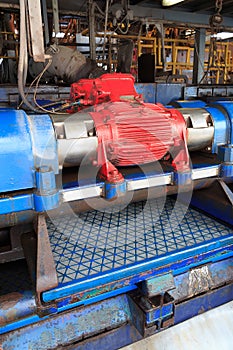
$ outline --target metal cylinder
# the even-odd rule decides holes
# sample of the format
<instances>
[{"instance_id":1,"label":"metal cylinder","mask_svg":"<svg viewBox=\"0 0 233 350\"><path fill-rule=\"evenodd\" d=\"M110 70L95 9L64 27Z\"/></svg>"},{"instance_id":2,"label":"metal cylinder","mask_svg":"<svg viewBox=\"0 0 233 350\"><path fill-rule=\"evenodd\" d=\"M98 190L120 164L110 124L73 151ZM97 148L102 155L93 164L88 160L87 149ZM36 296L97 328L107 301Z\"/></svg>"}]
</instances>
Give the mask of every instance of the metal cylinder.
<instances>
[{"instance_id":1,"label":"metal cylinder","mask_svg":"<svg viewBox=\"0 0 233 350\"><path fill-rule=\"evenodd\" d=\"M192 109L188 108L181 108L179 110L183 116L186 122L187 132L187 143L189 151L195 151L204 149L208 147L212 146L213 139L214 135L214 127L212 119L210 114L205 109L201 108L196 108Z\"/></svg>"},{"instance_id":2,"label":"metal cylinder","mask_svg":"<svg viewBox=\"0 0 233 350\"><path fill-rule=\"evenodd\" d=\"M96 155L97 151L98 141L95 131L94 122L89 113L83 113L79 112L72 115L68 117L62 116L53 120L57 139L58 148L59 166L62 167L69 167L76 166L82 164L89 164L96 159Z\"/></svg>"},{"instance_id":3,"label":"metal cylinder","mask_svg":"<svg viewBox=\"0 0 233 350\"><path fill-rule=\"evenodd\" d=\"M96 135L96 130L94 122L90 113L86 112L79 112L67 117L61 117L54 119L54 126L58 142L58 147L59 163L60 167L67 167L78 166L81 164L88 164L97 159L98 138ZM210 114L204 108L196 108L192 109L188 108L182 108L178 110L183 116L186 122L187 132L187 143L189 151L195 151L204 149L208 147L212 147L212 145L214 134L214 125Z\"/></svg>"}]
</instances>

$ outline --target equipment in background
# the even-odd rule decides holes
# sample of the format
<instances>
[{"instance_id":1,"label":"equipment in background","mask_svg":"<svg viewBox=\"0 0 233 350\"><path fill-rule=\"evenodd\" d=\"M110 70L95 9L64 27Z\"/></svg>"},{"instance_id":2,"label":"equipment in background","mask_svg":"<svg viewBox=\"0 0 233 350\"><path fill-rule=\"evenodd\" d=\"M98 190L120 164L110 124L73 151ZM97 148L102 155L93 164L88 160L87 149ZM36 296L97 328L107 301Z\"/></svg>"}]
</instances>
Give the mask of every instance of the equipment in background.
<instances>
[{"instance_id":1,"label":"equipment in background","mask_svg":"<svg viewBox=\"0 0 233 350\"><path fill-rule=\"evenodd\" d=\"M99 76L103 74L104 72L97 64L96 62L86 57L75 48L74 49L64 46L52 45L46 50L46 54L51 56L52 62L43 75L42 81L62 81L66 83L70 84L82 78L94 78ZM33 79L39 75L43 70L47 64L47 62L41 63L36 62L31 59L29 63L29 73Z\"/></svg>"},{"instance_id":2,"label":"equipment in background","mask_svg":"<svg viewBox=\"0 0 233 350\"><path fill-rule=\"evenodd\" d=\"M138 57L138 78L139 82L144 83L153 83L155 80L155 73L156 75L155 68L155 64L156 66L155 59L155 55L148 53L144 53Z\"/></svg>"}]
</instances>

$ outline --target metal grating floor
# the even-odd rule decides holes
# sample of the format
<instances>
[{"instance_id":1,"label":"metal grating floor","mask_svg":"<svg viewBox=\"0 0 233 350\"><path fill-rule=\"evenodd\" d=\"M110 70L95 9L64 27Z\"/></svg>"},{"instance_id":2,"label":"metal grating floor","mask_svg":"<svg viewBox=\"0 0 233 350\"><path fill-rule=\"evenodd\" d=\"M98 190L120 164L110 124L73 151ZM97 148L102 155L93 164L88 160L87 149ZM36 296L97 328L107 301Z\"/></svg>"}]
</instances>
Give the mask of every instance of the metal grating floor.
<instances>
[{"instance_id":1,"label":"metal grating floor","mask_svg":"<svg viewBox=\"0 0 233 350\"><path fill-rule=\"evenodd\" d=\"M157 199L144 202L134 203L119 211L115 209L104 211L92 211L76 215L67 216L48 222L49 235L60 285L74 281L86 279L94 276L104 274L117 269L133 265L185 249L185 248L195 246L227 236L232 235L232 229L197 211L168 198L165 203Z\"/></svg>"}]
</instances>

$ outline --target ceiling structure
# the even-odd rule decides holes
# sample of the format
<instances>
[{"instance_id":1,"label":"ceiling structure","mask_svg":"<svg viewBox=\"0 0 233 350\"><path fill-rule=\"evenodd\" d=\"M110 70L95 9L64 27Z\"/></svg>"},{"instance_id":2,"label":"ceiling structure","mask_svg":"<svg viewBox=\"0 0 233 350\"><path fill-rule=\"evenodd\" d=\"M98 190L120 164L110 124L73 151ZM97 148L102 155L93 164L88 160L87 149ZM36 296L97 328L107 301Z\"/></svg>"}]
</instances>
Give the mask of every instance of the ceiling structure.
<instances>
[{"instance_id":1,"label":"ceiling structure","mask_svg":"<svg viewBox=\"0 0 233 350\"><path fill-rule=\"evenodd\" d=\"M130 4L133 5L139 5L145 7L155 8L162 9L168 9L176 11L186 12L193 13L206 14L210 15L214 13L215 11L216 0L186 0L175 5L167 7L163 7L162 5L162 1L160 0L130 0ZM225 16L225 15L229 17L233 17L233 1L231 0L223 0L222 3L222 7L221 14Z\"/></svg>"},{"instance_id":2,"label":"ceiling structure","mask_svg":"<svg viewBox=\"0 0 233 350\"><path fill-rule=\"evenodd\" d=\"M209 20L210 16L216 13L216 0L185 0L173 6L166 7L162 6L162 0L129 0L130 9L132 9L135 17L144 18L149 20L153 20L170 23L182 23L186 24L189 23L195 26L209 26ZM88 1L78 0L58 0L59 10L63 13L82 13L86 11ZM222 25L223 29L232 30L233 32L233 0L223 0L221 14L223 17L223 21ZM13 3L17 7L20 1L16 0L0 0L0 8L5 6L10 7ZM101 7L104 8L106 1L104 0L96 0ZM52 0L47 0L48 9L52 7ZM111 3L121 3L121 1L112 0Z\"/></svg>"}]
</instances>

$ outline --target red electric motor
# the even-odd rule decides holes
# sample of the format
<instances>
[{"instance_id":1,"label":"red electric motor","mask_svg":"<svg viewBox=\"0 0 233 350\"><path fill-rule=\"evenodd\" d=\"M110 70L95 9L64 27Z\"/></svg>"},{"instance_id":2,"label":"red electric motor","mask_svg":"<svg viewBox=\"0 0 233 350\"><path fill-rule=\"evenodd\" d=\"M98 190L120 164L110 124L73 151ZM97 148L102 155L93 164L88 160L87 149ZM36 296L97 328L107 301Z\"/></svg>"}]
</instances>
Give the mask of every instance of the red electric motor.
<instances>
[{"instance_id":1,"label":"red electric motor","mask_svg":"<svg viewBox=\"0 0 233 350\"><path fill-rule=\"evenodd\" d=\"M137 94L134 87L134 78L128 74L115 73L113 74L106 74L96 79L83 79L76 83L72 84L71 91L71 100L75 102L79 101L80 106L79 109L92 106L89 112L94 122L99 145L97 154L99 166L109 162L115 166L129 166L148 163L160 160L168 153L172 154L173 160L172 164L177 171L186 171L189 167L189 159L186 141L186 126L185 121L181 113L174 109L166 109L160 104L144 103L140 95ZM108 173L107 169L104 173ZM105 178L109 177L105 174Z\"/></svg>"}]
</instances>

